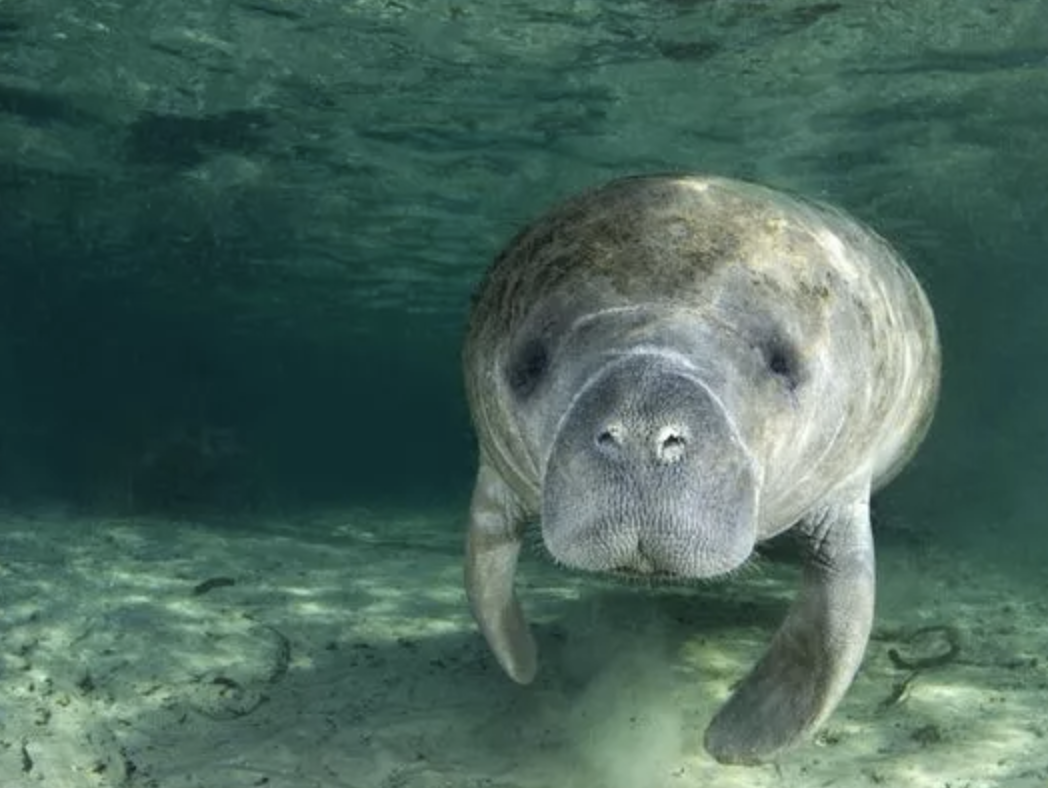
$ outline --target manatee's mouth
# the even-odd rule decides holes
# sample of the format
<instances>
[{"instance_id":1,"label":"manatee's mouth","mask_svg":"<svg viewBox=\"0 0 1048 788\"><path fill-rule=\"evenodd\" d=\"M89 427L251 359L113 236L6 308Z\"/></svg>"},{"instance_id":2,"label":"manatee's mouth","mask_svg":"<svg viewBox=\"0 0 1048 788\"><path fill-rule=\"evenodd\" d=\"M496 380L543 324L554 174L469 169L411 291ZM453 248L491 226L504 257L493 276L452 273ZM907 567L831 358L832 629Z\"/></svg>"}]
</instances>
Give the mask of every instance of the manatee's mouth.
<instances>
[{"instance_id":1,"label":"manatee's mouth","mask_svg":"<svg viewBox=\"0 0 1048 788\"><path fill-rule=\"evenodd\" d=\"M610 574L629 579L647 579L652 580L680 578L682 575L678 572L661 565L639 550L635 550L628 559L610 567L606 571Z\"/></svg>"},{"instance_id":2,"label":"manatee's mouth","mask_svg":"<svg viewBox=\"0 0 1048 788\"><path fill-rule=\"evenodd\" d=\"M556 565L571 574L604 580L615 584L659 586L692 585L703 582L705 578L698 578L670 570L649 565L624 564L602 569L575 566L561 561L552 553L542 537L541 529L538 522L528 523L522 535L525 547L539 559Z\"/></svg>"},{"instance_id":3,"label":"manatee's mouth","mask_svg":"<svg viewBox=\"0 0 1048 788\"><path fill-rule=\"evenodd\" d=\"M671 571L659 569L639 569L627 566L623 567L613 568L607 571L607 574L611 576L629 580L643 580L664 581L684 579L684 575Z\"/></svg>"},{"instance_id":4,"label":"manatee's mouth","mask_svg":"<svg viewBox=\"0 0 1048 788\"><path fill-rule=\"evenodd\" d=\"M583 570L575 570L591 576L595 576L603 581L620 586L641 586L655 589L660 588L698 585L708 582L708 578L696 578L666 570L642 571L627 567L594 572Z\"/></svg>"}]
</instances>

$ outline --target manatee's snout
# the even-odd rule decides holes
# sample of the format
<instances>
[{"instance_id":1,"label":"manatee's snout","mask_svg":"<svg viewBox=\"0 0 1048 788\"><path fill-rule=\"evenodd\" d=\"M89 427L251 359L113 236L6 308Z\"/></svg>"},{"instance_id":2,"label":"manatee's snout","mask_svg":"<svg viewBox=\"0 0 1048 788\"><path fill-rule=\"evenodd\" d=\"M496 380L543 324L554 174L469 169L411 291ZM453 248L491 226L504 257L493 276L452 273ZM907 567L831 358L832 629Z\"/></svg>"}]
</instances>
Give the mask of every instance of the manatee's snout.
<instances>
[{"instance_id":1,"label":"manatee's snout","mask_svg":"<svg viewBox=\"0 0 1048 788\"><path fill-rule=\"evenodd\" d=\"M755 542L757 509L757 469L728 412L690 368L670 357L646 353L617 360L588 381L564 417L554 439L543 483L542 526L544 542L555 559L567 565L590 570L706 578L735 568L749 556Z\"/></svg>"}]
</instances>

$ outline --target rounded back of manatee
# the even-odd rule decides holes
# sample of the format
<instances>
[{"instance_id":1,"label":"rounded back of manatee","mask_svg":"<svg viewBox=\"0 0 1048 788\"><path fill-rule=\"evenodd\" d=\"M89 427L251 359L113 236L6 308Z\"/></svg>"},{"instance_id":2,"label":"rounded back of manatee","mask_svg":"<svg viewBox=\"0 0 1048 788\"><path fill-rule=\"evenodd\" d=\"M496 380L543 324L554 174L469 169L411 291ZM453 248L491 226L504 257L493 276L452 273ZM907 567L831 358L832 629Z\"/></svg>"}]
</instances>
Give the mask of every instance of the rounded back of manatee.
<instances>
[{"instance_id":1,"label":"rounded back of manatee","mask_svg":"<svg viewBox=\"0 0 1048 788\"><path fill-rule=\"evenodd\" d=\"M709 724L704 745L719 761L741 763L763 761L811 732L832 712L854 677L868 640L874 609L874 555L869 522L869 495L905 465L928 428L938 393L940 356L933 311L915 277L880 237L837 210L755 185L714 177L654 176L620 179L562 204L521 232L497 258L476 294L464 350L465 383L481 452L467 539L466 585L472 612L501 666L516 682L530 682L537 668L535 647L512 586L524 525L539 516L544 544L555 561L580 569L652 577L707 578L729 572L747 561L757 543L793 527L804 545L803 585L764 655Z\"/></svg>"}]
</instances>

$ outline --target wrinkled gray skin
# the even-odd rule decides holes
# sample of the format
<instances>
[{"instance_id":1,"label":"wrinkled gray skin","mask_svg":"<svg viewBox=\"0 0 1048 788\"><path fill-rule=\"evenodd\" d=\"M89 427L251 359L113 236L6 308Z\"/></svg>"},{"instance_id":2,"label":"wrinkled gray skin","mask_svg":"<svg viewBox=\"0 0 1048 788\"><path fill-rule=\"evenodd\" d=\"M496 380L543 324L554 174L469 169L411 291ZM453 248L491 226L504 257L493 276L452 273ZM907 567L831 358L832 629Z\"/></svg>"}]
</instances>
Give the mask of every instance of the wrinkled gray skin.
<instances>
[{"instance_id":1,"label":"wrinkled gray skin","mask_svg":"<svg viewBox=\"0 0 1048 788\"><path fill-rule=\"evenodd\" d=\"M869 495L908 461L928 427L937 397L940 357L933 313L916 279L880 238L837 211L754 185L708 177L664 176L622 179L565 203L524 230L496 260L477 293L464 351L466 386L480 446L479 470L472 501L467 546L466 586L473 614L498 661L512 679L527 684L536 673L536 649L512 586L524 525L539 516L543 541L556 562L585 570L666 578L709 578L729 572L745 562L757 543L792 527L803 537L805 561L802 588L763 657L716 715L705 735L706 748L721 762L752 763L767 759L811 732L832 712L854 677L868 640L874 608L874 554L869 521Z\"/></svg>"}]
</instances>

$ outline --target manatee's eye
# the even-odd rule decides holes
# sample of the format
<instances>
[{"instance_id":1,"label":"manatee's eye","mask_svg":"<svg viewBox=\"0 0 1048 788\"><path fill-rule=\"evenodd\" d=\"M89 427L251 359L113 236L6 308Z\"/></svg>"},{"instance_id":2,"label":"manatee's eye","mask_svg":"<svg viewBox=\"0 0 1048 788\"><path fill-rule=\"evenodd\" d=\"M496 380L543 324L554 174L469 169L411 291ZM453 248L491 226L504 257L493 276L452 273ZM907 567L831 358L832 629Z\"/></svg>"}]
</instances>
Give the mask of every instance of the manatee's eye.
<instances>
[{"instance_id":1,"label":"manatee's eye","mask_svg":"<svg viewBox=\"0 0 1048 788\"><path fill-rule=\"evenodd\" d=\"M538 339L531 339L520 347L509 365L507 372L507 377L510 388L517 397L524 398L528 396L536 389L547 369L549 361L548 351L544 343Z\"/></svg>"},{"instance_id":2,"label":"manatee's eye","mask_svg":"<svg viewBox=\"0 0 1048 788\"><path fill-rule=\"evenodd\" d=\"M774 374L782 376L788 376L790 372L790 366L785 354L780 348L776 348L772 352L768 361L769 367Z\"/></svg>"},{"instance_id":3,"label":"manatee's eye","mask_svg":"<svg viewBox=\"0 0 1048 788\"><path fill-rule=\"evenodd\" d=\"M792 392L802 383L803 373L801 361L797 352L788 342L780 339L774 339L766 344L762 351L767 365L772 374L782 379Z\"/></svg>"}]
</instances>

